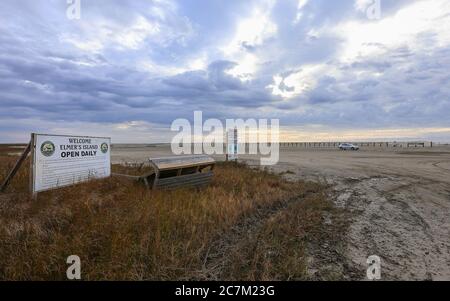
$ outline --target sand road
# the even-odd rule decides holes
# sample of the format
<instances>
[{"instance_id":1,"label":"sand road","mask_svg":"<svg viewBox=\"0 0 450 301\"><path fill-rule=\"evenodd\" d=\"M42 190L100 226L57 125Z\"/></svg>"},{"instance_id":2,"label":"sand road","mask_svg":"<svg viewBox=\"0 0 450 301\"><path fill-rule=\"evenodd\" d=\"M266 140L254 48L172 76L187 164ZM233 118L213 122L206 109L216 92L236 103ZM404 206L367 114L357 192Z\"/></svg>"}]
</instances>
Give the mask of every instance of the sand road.
<instances>
[{"instance_id":1,"label":"sand road","mask_svg":"<svg viewBox=\"0 0 450 301\"><path fill-rule=\"evenodd\" d=\"M365 279L366 261L369 255L377 255L382 259L381 271L383 280L450 280L450 148L434 148L417 150L363 150L356 152L319 149L281 149L279 163L271 169L277 172L291 171L285 177L308 179L324 181L332 185L334 191L333 196L336 206L344 208L350 213L350 226L346 238L345 261L337 264L352 266L352 275L347 275L349 279ZM143 160L147 157L169 155L171 150L167 147L125 148L115 147L112 154L114 162ZM259 162L256 157L247 155L240 157L253 165Z\"/></svg>"}]
</instances>

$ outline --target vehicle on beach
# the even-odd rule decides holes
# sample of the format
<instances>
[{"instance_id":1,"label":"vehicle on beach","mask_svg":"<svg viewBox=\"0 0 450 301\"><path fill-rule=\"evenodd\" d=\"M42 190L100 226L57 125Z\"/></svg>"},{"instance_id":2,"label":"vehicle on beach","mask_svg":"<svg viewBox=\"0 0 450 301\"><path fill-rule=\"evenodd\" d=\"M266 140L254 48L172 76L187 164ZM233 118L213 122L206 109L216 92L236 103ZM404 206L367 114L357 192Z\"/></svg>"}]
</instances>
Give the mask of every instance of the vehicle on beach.
<instances>
[{"instance_id":1,"label":"vehicle on beach","mask_svg":"<svg viewBox=\"0 0 450 301\"><path fill-rule=\"evenodd\" d=\"M352 150L354 151L359 150L359 146L353 144L347 143L342 143L344 144L340 144L339 147L340 150Z\"/></svg>"}]
</instances>

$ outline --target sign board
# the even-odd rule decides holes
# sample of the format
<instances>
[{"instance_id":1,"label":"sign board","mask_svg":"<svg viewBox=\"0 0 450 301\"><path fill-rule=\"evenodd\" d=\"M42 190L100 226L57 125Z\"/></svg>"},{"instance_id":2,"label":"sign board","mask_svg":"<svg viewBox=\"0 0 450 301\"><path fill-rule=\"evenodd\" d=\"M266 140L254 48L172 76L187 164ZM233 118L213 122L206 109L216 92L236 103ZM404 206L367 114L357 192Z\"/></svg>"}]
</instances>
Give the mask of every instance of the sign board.
<instances>
[{"instance_id":1,"label":"sign board","mask_svg":"<svg viewBox=\"0 0 450 301\"><path fill-rule=\"evenodd\" d=\"M238 157L238 131L239 130L235 129L233 130L229 130L227 133L227 160L230 161L237 161Z\"/></svg>"},{"instance_id":2,"label":"sign board","mask_svg":"<svg viewBox=\"0 0 450 301\"><path fill-rule=\"evenodd\" d=\"M32 134L32 192L34 193L83 182L95 178L103 178L111 176L111 165L110 160L111 138L95 137L71 136Z\"/></svg>"}]
</instances>

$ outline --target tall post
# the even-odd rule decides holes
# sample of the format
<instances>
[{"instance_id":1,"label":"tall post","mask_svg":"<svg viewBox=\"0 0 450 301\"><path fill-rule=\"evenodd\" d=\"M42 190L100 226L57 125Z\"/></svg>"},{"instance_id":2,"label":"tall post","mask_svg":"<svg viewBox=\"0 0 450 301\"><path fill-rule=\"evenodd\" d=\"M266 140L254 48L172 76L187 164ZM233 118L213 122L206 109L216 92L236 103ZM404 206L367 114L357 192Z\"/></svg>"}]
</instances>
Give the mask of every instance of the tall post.
<instances>
[{"instance_id":1,"label":"tall post","mask_svg":"<svg viewBox=\"0 0 450 301\"><path fill-rule=\"evenodd\" d=\"M35 169L35 162L36 158L35 158L36 138L36 134L32 132L31 137L31 142L30 140L31 147L30 152L31 150L31 155L30 166L31 164L30 173L30 181L29 179L30 186L30 190L31 196L33 200L37 200L37 192L35 192L34 186L35 174L36 170Z\"/></svg>"}]
</instances>

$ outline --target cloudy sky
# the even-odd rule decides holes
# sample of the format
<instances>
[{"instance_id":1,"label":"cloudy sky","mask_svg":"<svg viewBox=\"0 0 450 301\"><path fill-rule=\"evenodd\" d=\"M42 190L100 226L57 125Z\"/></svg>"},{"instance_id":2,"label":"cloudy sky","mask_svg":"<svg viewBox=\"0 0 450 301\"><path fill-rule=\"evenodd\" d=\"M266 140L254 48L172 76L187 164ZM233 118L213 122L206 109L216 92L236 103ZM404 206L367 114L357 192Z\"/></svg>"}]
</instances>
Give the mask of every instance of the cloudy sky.
<instances>
[{"instance_id":1,"label":"cloudy sky","mask_svg":"<svg viewBox=\"0 0 450 301\"><path fill-rule=\"evenodd\" d=\"M170 140L169 128L173 120L179 118L192 119L194 110L202 110L205 118L280 118L283 140L388 139L430 139L450 142L450 0L382 0L379 15L373 0L245 0L88 0L81 0L80 20L67 17L77 16L65 0L1 0L0 5L0 142L26 141L31 132L100 135L112 136L114 142L165 142Z\"/></svg>"}]
</instances>

